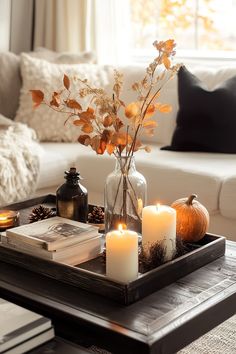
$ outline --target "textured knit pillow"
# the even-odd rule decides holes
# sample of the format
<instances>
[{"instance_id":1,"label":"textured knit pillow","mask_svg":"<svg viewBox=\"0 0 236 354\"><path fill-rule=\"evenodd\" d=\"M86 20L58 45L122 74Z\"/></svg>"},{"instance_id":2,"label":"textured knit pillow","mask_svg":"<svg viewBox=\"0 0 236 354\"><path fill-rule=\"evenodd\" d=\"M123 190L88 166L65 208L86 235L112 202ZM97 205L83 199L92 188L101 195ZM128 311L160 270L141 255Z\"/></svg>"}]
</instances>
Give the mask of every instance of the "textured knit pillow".
<instances>
[{"instance_id":1,"label":"textured knit pillow","mask_svg":"<svg viewBox=\"0 0 236 354\"><path fill-rule=\"evenodd\" d=\"M68 65L51 63L44 60L33 58L25 54L21 54L21 73L23 81L23 85L21 91L19 108L16 117L16 121L25 123L36 131L38 139L41 141L65 141L69 142L76 141L79 135L78 128L69 122L64 127L64 123L67 117L66 115L55 111L44 105L39 106L37 109L33 109L31 97L29 90L34 89L38 89L42 90L46 93L51 94L53 91L63 89L63 75L65 74L71 77L77 76L83 79L87 79L93 85L97 87L103 87L108 90L112 81L113 68L106 66L101 66L93 64L86 64ZM83 98L84 108L86 108L86 103Z\"/></svg>"},{"instance_id":2,"label":"textured knit pillow","mask_svg":"<svg viewBox=\"0 0 236 354\"><path fill-rule=\"evenodd\" d=\"M185 67L182 67L178 74L178 84L179 110L177 116L177 125L173 135L171 145L163 148L164 150L183 151L197 151L208 152L231 153L236 153L236 75L220 84L211 91L195 76L188 71Z\"/></svg>"},{"instance_id":3,"label":"textured knit pillow","mask_svg":"<svg viewBox=\"0 0 236 354\"><path fill-rule=\"evenodd\" d=\"M61 64L70 64L89 63L95 63L96 60L95 53L86 51L77 53L65 52L56 52L43 47L37 47L33 52L27 53L31 56L39 59L43 59L54 63Z\"/></svg>"}]
</instances>

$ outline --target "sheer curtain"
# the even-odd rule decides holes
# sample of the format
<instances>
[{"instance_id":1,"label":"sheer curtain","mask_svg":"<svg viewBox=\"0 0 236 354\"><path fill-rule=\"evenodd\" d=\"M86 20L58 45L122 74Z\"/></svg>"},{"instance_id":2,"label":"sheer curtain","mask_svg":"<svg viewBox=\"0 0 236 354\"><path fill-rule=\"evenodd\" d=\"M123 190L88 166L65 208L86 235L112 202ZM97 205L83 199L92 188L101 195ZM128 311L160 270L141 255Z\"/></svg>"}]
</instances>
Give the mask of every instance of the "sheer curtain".
<instances>
[{"instance_id":1,"label":"sheer curtain","mask_svg":"<svg viewBox=\"0 0 236 354\"><path fill-rule=\"evenodd\" d=\"M129 62L130 55L129 44L130 32L129 9L129 1L125 0L35 0L35 18L34 47L43 46L58 51L69 51L74 52L87 50L91 50L96 53L98 63L120 65Z\"/></svg>"}]
</instances>

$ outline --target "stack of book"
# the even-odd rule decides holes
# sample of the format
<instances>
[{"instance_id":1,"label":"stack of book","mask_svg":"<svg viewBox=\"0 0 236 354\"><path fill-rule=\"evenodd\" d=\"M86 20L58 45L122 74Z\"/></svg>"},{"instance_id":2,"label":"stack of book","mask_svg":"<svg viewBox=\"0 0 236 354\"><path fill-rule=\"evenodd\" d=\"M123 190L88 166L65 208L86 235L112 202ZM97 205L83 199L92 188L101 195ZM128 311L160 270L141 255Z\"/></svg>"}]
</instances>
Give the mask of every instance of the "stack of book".
<instances>
[{"instance_id":1,"label":"stack of book","mask_svg":"<svg viewBox=\"0 0 236 354\"><path fill-rule=\"evenodd\" d=\"M101 236L98 232L98 228L94 226L56 216L48 219L43 220L30 224L19 226L8 230L1 235L1 246L13 249L20 252L29 254L41 258L71 265L76 265L97 257L101 251Z\"/></svg>"},{"instance_id":2,"label":"stack of book","mask_svg":"<svg viewBox=\"0 0 236 354\"><path fill-rule=\"evenodd\" d=\"M9 354L20 354L30 350L48 341L54 337L54 330L52 326L51 320L44 317L40 315L23 308L12 303L0 298L0 353Z\"/></svg>"}]
</instances>

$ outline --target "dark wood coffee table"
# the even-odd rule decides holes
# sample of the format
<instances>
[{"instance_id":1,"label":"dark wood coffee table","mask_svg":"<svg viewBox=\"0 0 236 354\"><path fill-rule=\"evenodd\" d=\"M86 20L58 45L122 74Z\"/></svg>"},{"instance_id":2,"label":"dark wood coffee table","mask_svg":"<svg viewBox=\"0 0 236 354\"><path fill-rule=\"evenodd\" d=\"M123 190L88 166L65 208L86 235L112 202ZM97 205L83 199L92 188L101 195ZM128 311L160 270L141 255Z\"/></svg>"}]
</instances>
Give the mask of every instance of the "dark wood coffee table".
<instances>
[{"instance_id":1,"label":"dark wood coffee table","mask_svg":"<svg viewBox=\"0 0 236 354\"><path fill-rule=\"evenodd\" d=\"M0 262L0 296L10 300L49 317L53 320L57 335L86 346L93 344L105 348L113 353L166 353L173 353L179 350L236 313L236 243L227 240L226 255L188 275L176 282L127 307L118 304L112 301L74 287L10 264Z\"/></svg>"}]
</instances>

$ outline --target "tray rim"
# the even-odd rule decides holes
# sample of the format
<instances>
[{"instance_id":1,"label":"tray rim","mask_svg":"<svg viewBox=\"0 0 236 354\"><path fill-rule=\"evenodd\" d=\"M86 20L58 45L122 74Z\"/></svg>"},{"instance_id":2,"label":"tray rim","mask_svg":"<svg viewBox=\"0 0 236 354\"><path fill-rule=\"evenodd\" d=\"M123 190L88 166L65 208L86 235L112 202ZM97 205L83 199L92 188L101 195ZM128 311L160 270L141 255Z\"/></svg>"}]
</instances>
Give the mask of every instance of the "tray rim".
<instances>
[{"instance_id":1,"label":"tray rim","mask_svg":"<svg viewBox=\"0 0 236 354\"><path fill-rule=\"evenodd\" d=\"M29 257L31 264L34 260L38 260L47 266L54 265L59 268L58 269L66 271L60 277L54 275L52 270L50 275L50 270L44 275L51 278L87 291L104 296L104 291L101 291L88 288L88 284L92 280L103 283L104 287L112 290L113 296L115 292L115 298L108 296L107 297L120 302L125 305L128 305L175 281L180 278L200 268L204 265L213 261L217 258L223 256L225 252L226 237L211 233L206 233L206 236L210 236L213 239L183 255L161 265L151 270L144 273L139 273L138 278L135 280L127 283L115 281L107 277L106 274L101 274L89 269L80 268L79 265L75 266L60 262L47 259L43 259L35 255L30 255L18 250L9 249L0 244L1 249L5 249L5 259L4 261L29 270L36 273L41 274L39 269L35 268L32 271L28 266L21 262L24 257ZM18 208L19 211L41 203L55 203L56 196L53 194L46 194L7 205L6 208ZM135 295L135 292L143 286L153 287L149 282L157 280L159 279L164 285L143 295ZM162 279L164 273L168 272L168 267L171 274L178 265L180 263L181 276L176 275L176 279L165 284L165 280ZM198 254L202 255L200 265L197 266L193 265L190 266L191 271L185 271L184 266L188 259L194 258ZM75 280L69 281L64 278L66 273L71 272L76 276L87 279L87 283L83 285L75 283ZM11 262L11 258L8 262L7 252L18 254L18 259ZM209 259L204 259L204 252L206 254L211 256ZM210 255L213 250L213 256ZM101 257L101 253L97 258ZM139 297L136 300L135 296Z\"/></svg>"}]
</instances>

